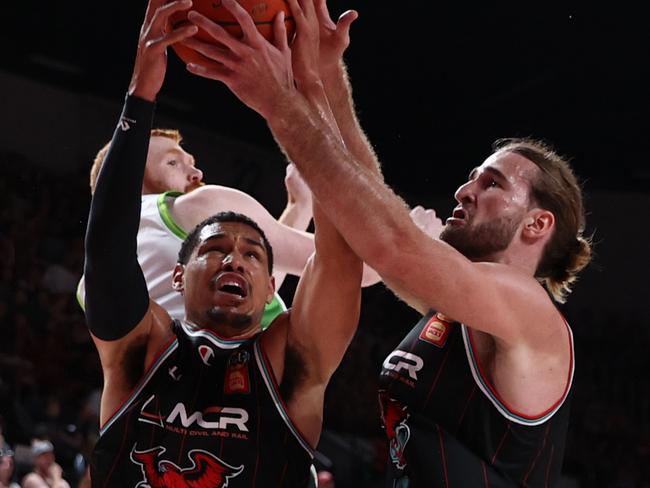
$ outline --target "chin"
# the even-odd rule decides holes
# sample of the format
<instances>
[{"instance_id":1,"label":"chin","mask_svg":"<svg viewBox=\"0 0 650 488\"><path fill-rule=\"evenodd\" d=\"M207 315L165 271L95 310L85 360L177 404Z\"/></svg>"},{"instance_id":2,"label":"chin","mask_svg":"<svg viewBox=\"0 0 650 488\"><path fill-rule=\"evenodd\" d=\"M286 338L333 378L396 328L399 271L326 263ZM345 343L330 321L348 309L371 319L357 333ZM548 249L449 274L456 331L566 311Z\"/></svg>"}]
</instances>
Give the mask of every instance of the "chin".
<instances>
[{"instance_id":1,"label":"chin","mask_svg":"<svg viewBox=\"0 0 650 488\"><path fill-rule=\"evenodd\" d=\"M247 329L253 324L252 315L226 310L220 307L212 307L206 313L210 322L220 325L224 325L236 330L242 331Z\"/></svg>"}]
</instances>

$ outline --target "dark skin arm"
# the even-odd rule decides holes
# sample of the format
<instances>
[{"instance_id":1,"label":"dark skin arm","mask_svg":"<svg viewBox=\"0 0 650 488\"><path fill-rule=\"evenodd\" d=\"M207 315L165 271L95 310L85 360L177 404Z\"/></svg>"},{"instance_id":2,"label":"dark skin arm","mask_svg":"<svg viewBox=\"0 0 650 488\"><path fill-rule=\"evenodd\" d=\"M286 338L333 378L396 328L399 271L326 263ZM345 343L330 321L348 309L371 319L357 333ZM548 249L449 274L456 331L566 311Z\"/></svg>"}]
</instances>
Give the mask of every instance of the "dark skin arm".
<instances>
[{"instance_id":1,"label":"dark skin arm","mask_svg":"<svg viewBox=\"0 0 650 488\"><path fill-rule=\"evenodd\" d=\"M140 214L140 196L153 110L152 105L163 83L166 67L166 50L168 46L195 33L197 29L193 26L186 26L164 34L163 28L169 16L175 12L192 6L190 1L178 1L165 4L165 0L150 0L138 43L138 49L124 114L116 130L114 138L99 176L92 203L86 240L86 304L87 318L100 358L104 375L104 392L102 399L100 416L102 425L121 403L153 359L155 353L171 338L170 317L164 310L149 300L135 250ZM124 276L133 277L124 282L114 275L116 266L126 270ZM118 256L116 265L113 256Z\"/></svg>"}]
</instances>

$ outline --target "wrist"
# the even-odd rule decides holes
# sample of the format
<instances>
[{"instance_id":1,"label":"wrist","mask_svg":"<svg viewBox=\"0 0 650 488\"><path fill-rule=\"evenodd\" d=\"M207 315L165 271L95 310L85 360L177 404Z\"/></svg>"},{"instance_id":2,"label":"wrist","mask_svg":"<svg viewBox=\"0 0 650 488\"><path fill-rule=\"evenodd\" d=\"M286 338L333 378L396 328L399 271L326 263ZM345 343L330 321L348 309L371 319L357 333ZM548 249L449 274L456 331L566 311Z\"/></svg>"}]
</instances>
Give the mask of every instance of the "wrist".
<instances>
[{"instance_id":1,"label":"wrist","mask_svg":"<svg viewBox=\"0 0 650 488\"><path fill-rule=\"evenodd\" d=\"M157 90L153 90L149 88L138 86L138 81L136 77L135 79L131 80L127 93L129 95L137 97L152 103L156 101L157 94Z\"/></svg>"},{"instance_id":2,"label":"wrist","mask_svg":"<svg viewBox=\"0 0 650 488\"><path fill-rule=\"evenodd\" d=\"M328 66L322 67L320 71L320 75L322 79L325 84L340 82L347 80L347 68L343 60L341 58L339 61Z\"/></svg>"}]
</instances>

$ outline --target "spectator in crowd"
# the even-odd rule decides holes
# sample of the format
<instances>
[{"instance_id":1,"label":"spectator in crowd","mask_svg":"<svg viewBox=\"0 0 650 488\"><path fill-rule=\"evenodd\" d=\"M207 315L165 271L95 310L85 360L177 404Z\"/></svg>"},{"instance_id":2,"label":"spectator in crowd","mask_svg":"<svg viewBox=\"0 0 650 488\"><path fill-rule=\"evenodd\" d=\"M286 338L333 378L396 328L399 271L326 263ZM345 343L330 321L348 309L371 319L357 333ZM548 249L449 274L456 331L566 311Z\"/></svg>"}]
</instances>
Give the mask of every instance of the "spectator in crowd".
<instances>
[{"instance_id":1,"label":"spectator in crowd","mask_svg":"<svg viewBox=\"0 0 650 488\"><path fill-rule=\"evenodd\" d=\"M19 488L19 485L13 481L14 473L14 452L6 446L0 446L0 488ZM0 439L2 437L0 433Z\"/></svg>"},{"instance_id":2,"label":"spectator in crowd","mask_svg":"<svg viewBox=\"0 0 650 488\"><path fill-rule=\"evenodd\" d=\"M56 463L53 443L47 440L36 439L32 442L33 466L33 470L24 477L22 484L23 488L70 488L69 484L62 476L63 472L61 466Z\"/></svg>"}]
</instances>

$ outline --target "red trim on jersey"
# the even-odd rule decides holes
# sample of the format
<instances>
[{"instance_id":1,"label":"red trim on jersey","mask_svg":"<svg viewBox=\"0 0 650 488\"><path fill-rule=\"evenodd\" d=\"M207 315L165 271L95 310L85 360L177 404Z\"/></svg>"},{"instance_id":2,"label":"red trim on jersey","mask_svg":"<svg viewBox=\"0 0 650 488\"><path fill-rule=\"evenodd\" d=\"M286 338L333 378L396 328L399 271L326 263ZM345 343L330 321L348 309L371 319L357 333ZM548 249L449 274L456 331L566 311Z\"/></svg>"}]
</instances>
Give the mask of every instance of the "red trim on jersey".
<instances>
[{"instance_id":1,"label":"red trim on jersey","mask_svg":"<svg viewBox=\"0 0 650 488\"><path fill-rule=\"evenodd\" d=\"M547 423L542 443L536 455L532 461L523 479L522 478L522 483L525 485L528 478L532 472L539 458L545 447L548 435L550 428L550 423L551 422Z\"/></svg>"},{"instance_id":2,"label":"red trim on jersey","mask_svg":"<svg viewBox=\"0 0 650 488\"><path fill-rule=\"evenodd\" d=\"M548 465L546 470L545 485L548 488L549 484L549 478L550 470L552 465L554 449L554 445L552 445L551 448Z\"/></svg>"},{"instance_id":3,"label":"red trim on jersey","mask_svg":"<svg viewBox=\"0 0 650 488\"><path fill-rule=\"evenodd\" d=\"M436 426L438 432L440 448L441 460L442 460L443 472L445 483L445 487L449 486L446 457L442 432L439 425L437 423Z\"/></svg>"},{"instance_id":4,"label":"red trim on jersey","mask_svg":"<svg viewBox=\"0 0 650 488\"><path fill-rule=\"evenodd\" d=\"M307 441L305 436L295 424L289 415L287 407L280 393L279 387L277 383L275 373L261 343L259 348L261 355L262 359L266 365L269 372L269 378L285 413L287 415L287 419L291 424L304 443L313 451L317 448L312 446L310 442ZM264 374L264 372L262 371L259 373Z\"/></svg>"},{"instance_id":5,"label":"red trim on jersey","mask_svg":"<svg viewBox=\"0 0 650 488\"><path fill-rule=\"evenodd\" d=\"M121 442L119 450L115 458L115 460L104 482L103 487L107 487L112 477L113 472L117 466L118 462L121 458L125 443L128 436L129 428L129 424L128 421L125 425L125 428L123 432L122 442Z\"/></svg>"},{"instance_id":6,"label":"red trim on jersey","mask_svg":"<svg viewBox=\"0 0 650 488\"><path fill-rule=\"evenodd\" d=\"M485 484L485 488L489 488L489 482L488 477L487 470L486 466L485 461L481 460L481 463L483 474Z\"/></svg>"},{"instance_id":7,"label":"red trim on jersey","mask_svg":"<svg viewBox=\"0 0 650 488\"><path fill-rule=\"evenodd\" d=\"M451 345L446 351L443 359L434 379L424 404L426 407L434 390L436 386L440 376L445 366L451 350L452 350Z\"/></svg>"},{"instance_id":8,"label":"red trim on jersey","mask_svg":"<svg viewBox=\"0 0 650 488\"><path fill-rule=\"evenodd\" d=\"M512 422L508 421L507 426L507 428L503 435L490 462L491 465L494 465L497 457L502 447L507 436L511 429L510 428L511 423Z\"/></svg>"},{"instance_id":9,"label":"red trim on jersey","mask_svg":"<svg viewBox=\"0 0 650 488\"><path fill-rule=\"evenodd\" d=\"M479 356L476 351L473 338L472 329L466 326L470 345L477 366L480 374L486 385L498 401L512 414L528 420L537 420L545 416L554 410L563 403L567 396L571 385L572 374L574 370L574 364L573 341L571 332L568 324L564 318L563 319L566 326L569 339L570 365L567 379L564 391L560 399L554 402L552 406L541 413L533 416L525 414L511 407L499 394L489 380L483 369Z\"/></svg>"},{"instance_id":10,"label":"red trim on jersey","mask_svg":"<svg viewBox=\"0 0 650 488\"><path fill-rule=\"evenodd\" d=\"M464 406L457 424L457 429L460 428L463 419L468 407L470 402L478 388L474 381L473 384L474 382L473 387L466 401L465 406Z\"/></svg>"},{"instance_id":11,"label":"red trim on jersey","mask_svg":"<svg viewBox=\"0 0 650 488\"><path fill-rule=\"evenodd\" d=\"M113 420L116 415L122 408L132 397L134 393L140 386L142 381L154 367L158 360L177 338L174 334L165 345L159 349L149 365L138 380L138 381L125 397L121 401L119 405L107 419L104 423L100 423L99 430L101 431L109 422Z\"/></svg>"},{"instance_id":12,"label":"red trim on jersey","mask_svg":"<svg viewBox=\"0 0 650 488\"><path fill-rule=\"evenodd\" d=\"M184 458L185 451L184 450L184 446L189 434L189 429L186 429L184 433L182 434L179 449L179 453L176 464L180 466ZM192 405L197 405L197 399L201 391L202 383L201 381L196 381L196 388L194 396L192 399ZM203 374L201 371L200 375L203 376Z\"/></svg>"},{"instance_id":13,"label":"red trim on jersey","mask_svg":"<svg viewBox=\"0 0 650 488\"><path fill-rule=\"evenodd\" d=\"M255 394L257 406L257 420L256 439L256 443L259 447L260 444L260 439L259 438L261 430L261 404L260 399L261 395L259 391L260 386L265 389L264 381L262 377L261 381L255 381L255 387L256 389ZM259 448L256 451L256 458L254 471L252 481L252 486L256 485L257 476L259 464L260 450ZM260 375L264 374L260 371ZM255 352L253 348L253 355Z\"/></svg>"}]
</instances>

